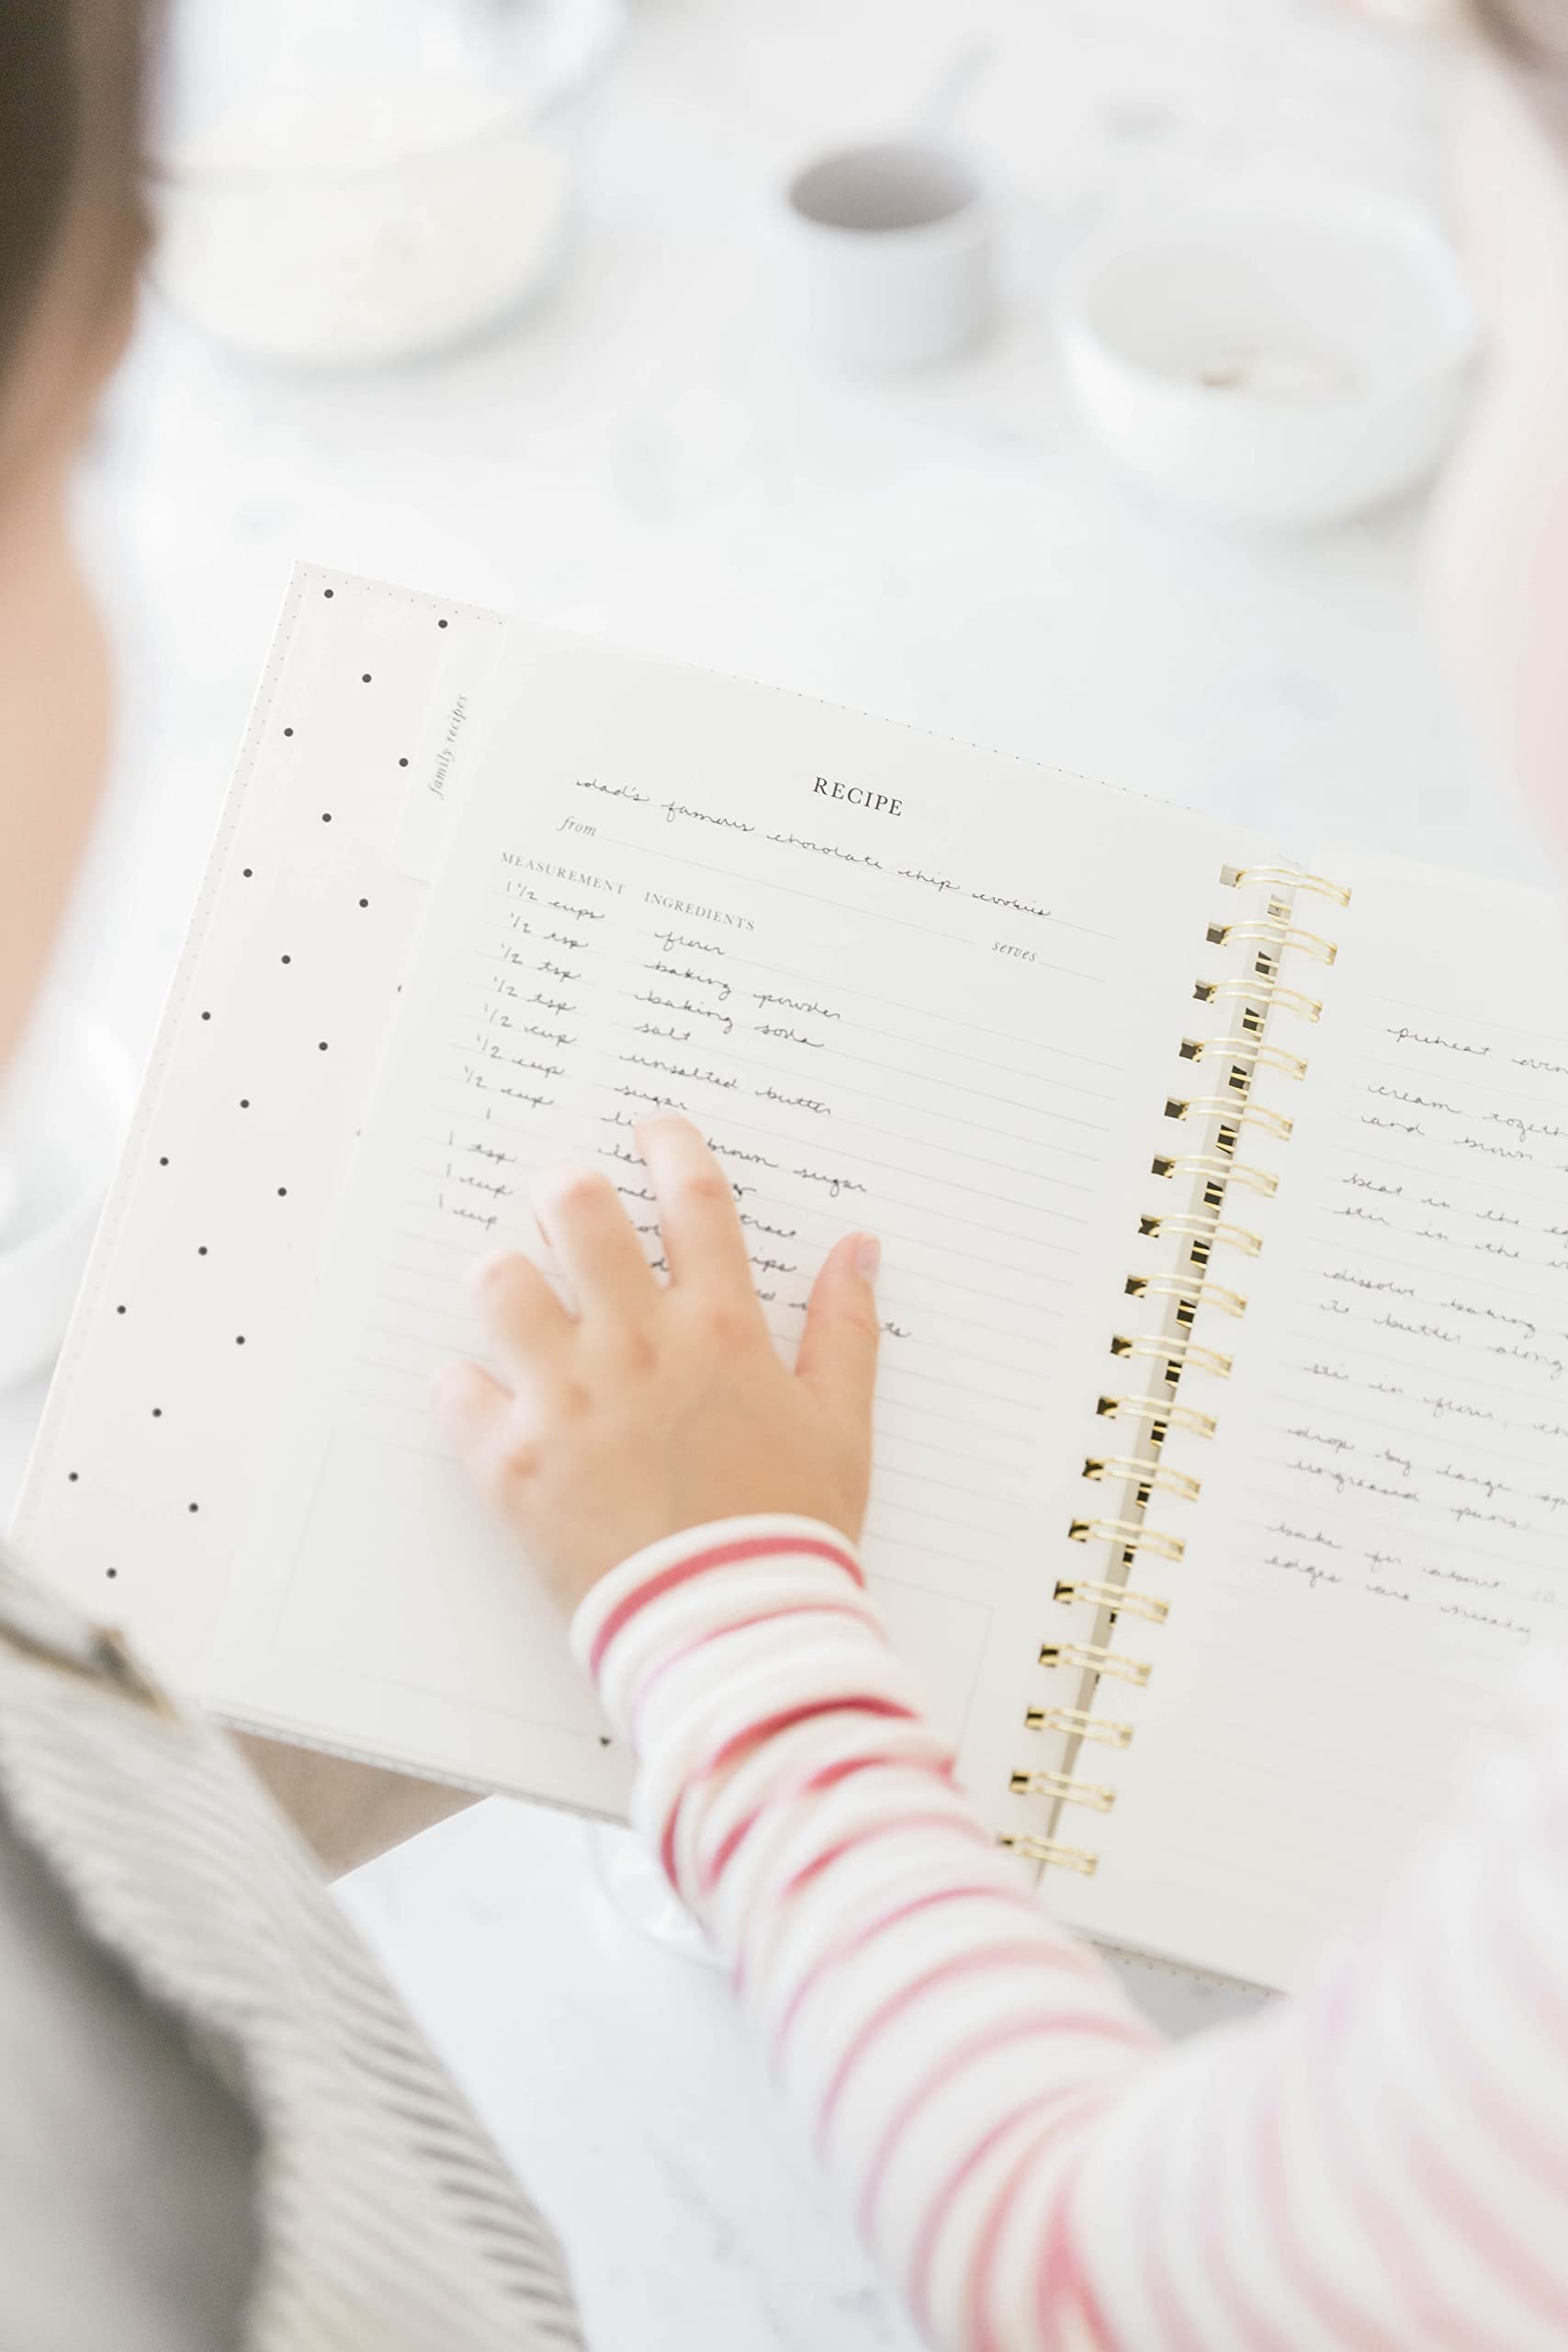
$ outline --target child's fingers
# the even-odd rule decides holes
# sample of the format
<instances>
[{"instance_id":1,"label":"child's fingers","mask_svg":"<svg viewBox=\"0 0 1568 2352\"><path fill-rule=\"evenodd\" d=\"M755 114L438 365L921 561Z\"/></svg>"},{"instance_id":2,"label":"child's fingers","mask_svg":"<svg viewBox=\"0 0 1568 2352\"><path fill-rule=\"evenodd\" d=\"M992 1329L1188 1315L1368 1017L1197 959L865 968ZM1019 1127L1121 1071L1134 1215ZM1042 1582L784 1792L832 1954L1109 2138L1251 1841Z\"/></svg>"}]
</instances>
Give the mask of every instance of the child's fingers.
<instances>
[{"instance_id":1,"label":"child's fingers","mask_svg":"<svg viewBox=\"0 0 1568 2352\"><path fill-rule=\"evenodd\" d=\"M431 1391L432 1403L439 1424L463 1464L477 1476L496 1453L502 1423L512 1401L509 1392L479 1365L467 1361L449 1363L437 1374Z\"/></svg>"},{"instance_id":2,"label":"child's fingers","mask_svg":"<svg viewBox=\"0 0 1568 2352\"><path fill-rule=\"evenodd\" d=\"M862 1234L845 1237L829 1254L814 1283L796 1361L796 1373L847 1429L869 1428L881 1329L874 1286L881 1249L874 1237Z\"/></svg>"},{"instance_id":3,"label":"child's fingers","mask_svg":"<svg viewBox=\"0 0 1568 2352\"><path fill-rule=\"evenodd\" d=\"M733 1193L719 1163L694 1125L677 1113L659 1113L637 1122L637 1138L658 1200L665 1251L672 1280L679 1285L756 1301L749 1257Z\"/></svg>"},{"instance_id":4,"label":"child's fingers","mask_svg":"<svg viewBox=\"0 0 1568 2352\"><path fill-rule=\"evenodd\" d=\"M592 1168L568 1168L543 1176L531 1190L531 1206L584 1310L635 1313L640 1305L652 1306L658 1288L618 1193L607 1177Z\"/></svg>"},{"instance_id":5,"label":"child's fingers","mask_svg":"<svg viewBox=\"0 0 1568 2352\"><path fill-rule=\"evenodd\" d=\"M520 1384L565 1351L573 1329L572 1318L539 1268L519 1251L502 1250L479 1261L469 1270L468 1283L487 1337L492 1341L506 1374Z\"/></svg>"}]
</instances>

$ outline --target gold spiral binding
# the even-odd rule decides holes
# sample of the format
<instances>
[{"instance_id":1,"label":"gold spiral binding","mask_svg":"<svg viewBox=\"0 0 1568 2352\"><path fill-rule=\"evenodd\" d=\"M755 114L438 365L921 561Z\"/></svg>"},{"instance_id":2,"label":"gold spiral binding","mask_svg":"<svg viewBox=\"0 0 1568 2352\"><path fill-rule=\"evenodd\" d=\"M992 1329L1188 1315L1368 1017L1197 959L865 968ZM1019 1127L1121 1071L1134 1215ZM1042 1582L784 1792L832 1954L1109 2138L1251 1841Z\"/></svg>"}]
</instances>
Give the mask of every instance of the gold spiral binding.
<instances>
[{"instance_id":1,"label":"gold spiral binding","mask_svg":"<svg viewBox=\"0 0 1568 2352\"><path fill-rule=\"evenodd\" d=\"M1169 1492L1188 1500L1196 1500L1201 1491L1201 1482L1186 1473L1150 1464L1146 1457L1118 1456L1089 1457L1085 1460L1081 1476L1087 1480L1100 1482L1122 1478L1138 1484L1143 1500L1153 1491Z\"/></svg>"},{"instance_id":2,"label":"gold spiral binding","mask_svg":"<svg viewBox=\"0 0 1568 2352\"><path fill-rule=\"evenodd\" d=\"M1123 1358L1141 1358L1166 1362L1172 1367L1166 1374L1169 1385L1175 1385L1183 1368L1188 1366L1218 1378L1228 1378L1233 1368L1232 1359L1202 1344L1193 1344L1187 1334L1165 1336L1157 1335L1112 1336L1110 1353Z\"/></svg>"},{"instance_id":3,"label":"gold spiral binding","mask_svg":"<svg viewBox=\"0 0 1568 2352\"><path fill-rule=\"evenodd\" d=\"M1138 1593L1129 1587L1091 1580L1057 1581L1053 1599L1061 1605L1071 1606L1085 1602L1139 1617L1155 1623L1165 1623L1169 1612L1169 1604L1156 1597Z\"/></svg>"},{"instance_id":4,"label":"gold spiral binding","mask_svg":"<svg viewBox=\"0 0 1568 2352\"><path fill-rule=\"evenodd\" d=\"M1185 1540L1148 1527L1144 1521L1115 1518L1093 1518L1071 1520L1067 1531L1069 1540L1085 1543L1099 1540L1113 1541L1127 1556L1141 1551L1171 1563L1180 1562L1185 1551Z\"/></svg>"},{"instance_id":5,"label":"gold spiral binding","mask_svg":"<svg viewBox=\"0 0 1568 2352\"><path fill-rule=\"evenodd\" d=\"M1183 1405L1167 1403L1142 1396L1106 1395L1100 1397L1096 1408L1097 1415L1114 1419L1124 1418L1142 1419L1151 1426L1156 1444L1163 1444L1164 1432L1171 1426L1202 1439L1213 1439L1218 1428L1214 1417Z\"/></svg>"},{"instance_id":6,"label":"gold spiral binding","mask_svg":"<svg viewBox=\"0 0 1568 2352\"><path fill-rule=\"evenodd\" d=\"M1282 866L1224 866L1219 878L1228 887L1267 889L1262 915L1206 926L1209 945L1251 947L1250 971L1195 982L1195 1001L1234 1007L1235 1032L1180 1039L1178 1058L1190 1065L1220 1064L1224 1092L1166 1098L1164 1114L1173 1120L1210 1121L1201 1151L1155 1154L1151 1172L1164 1181L1192 1177L1198 1195L1190 1209L1139 1215L1139 1238L1183 1240L1188 1272L1136 1272L1124 1278L1124 1295L1164 1305L1165 1329L1111 1336L1112 1357L1148 1362L1171 1396L1101 1394L1095 1408L1100 1418L1141 1423L1141 1452L1086 1455L1081 1474L1086 1482L1115 1487L1118 1515L1073 1517L1066 1531L1070 1541L1110 1547L1104 1574L1056 1578L1053 1599L1060 1607L1091 1609L1100 1639L1044 1641L1037 1653L1042 1668L1074 1670L1084 1679L1077 1705L1027 1708L1026 1728L1057 1733L1066 1742L1062 1767L1023 1769L1011 1774L1010 1791L1109 1813L1116 1799L1113 1784L1082 1780L1072 1769L1077 1750L1093 1741L1121 1750L1131 1746L1136 1724L1100 1716L1095 1701L1102 1682L1146 1687L1154 1661L1127 1655L1111 1638L1122 1617L1162 1627L1172 1605L1161 1593L1133 1587L1128 1575L1139 1555L1175 1566L1186 1557L1186 1540L1148 1523L1147 1510L1158 1496L1198 1501L1202 1481L1162 1458L1172 1431L1209 1441L1216 1434L1216 1416L1174 1398L1187 1374L1229 1377L1232 1359L1195 1337L1194 1325L1205 1309L1242 1317L1248 1306L1246 1294L1209 1278L1208 1266L1216 1249L1256 1259L1265 1236L1224 1216L1232 1186L1267 1201L1278 1193L1277 1176L1235 1156L1244 1128L1282 1144L1293 1136L1292 1118L1253 1097L1261 1072L1304 1081L1308 1059L1269 1040L1267 1026L1275 1012L1317 1022L1322 1001L1280 981L1280 959L1296 952L1329 967L1337 959L1337 943L1295 922L1295 898L1308 892L1348 906L1349 891L1322 876ZM1007 1836L1000 1841L1044 1865L1094 1873L1099 1855L1050 1835Z\"/></svg>"},{"instance_id":7,"label":"gold spiral binding","mask_svg":"<svg viewBox=\"0 0 1568 2352\"><path fill-rule=\"evenodd\" d=\"M1027 1859L1045 1865L1069 1869L1087 1877L1093 1876L1099 1866L1099 1857L1097 1853L1046 1838L1004 1835L998 1840L1001 1845L1020 1853Z\"/></svg>"},{"instance_id":8,"label":"gold spiral binding","mask_svg":"<svg viewBox=\"0 0 1568 2352\"><path fill-rule=\"evenodd\" d=\"M1259 948L1272 948L1276 953L1266 959L1276 969L1278 955L1292 950L1307 955L1327 967L1336 962L1337 944L1320 934L1273 919L1211 926L1207 934L1208 943L1218 947L1243 942L1259 944Z\"/></svg>"},{"instance_id":9,"label":"gold spiral binding","mask_svg":"<svg viewBox=\"0 0 1568 2352\"><path fill-rule=\"evenodd\" d=\"M1218 981L1199 980L1194 986L1194 1000L1206 1004L1225 1001L1239 1001L1258 1014L1259 1024L1270 1008L1287 1012L1315 1024L1321 1018L1323 1002L1294 988L1279 985L1258 987L1246 979L1229 978Z\"/></svg>"},{"instance_id":10,"label":"gold spiral binding","mask_svg":"<svg viewBox=\"0 0 1568 2352\"><path fill-rule=\"evenodd\" d=\"M1178 1322L1189 1327L1201 1306L1211 1305L1238 1319L1247 1312L1247 1295L1206 1279L1193 1281L1182 1275L1136 1274L1127 1277L1123 1285L1126 1295L1136 1297L1166 1296L1178 1301Z\"/></svg>"},{"instance_id":11,"label":"gold spiral binding","mask_svg":"<svg viewBox=\"0 0 1568 2352\"><path fill-rule=\"evenodd\" d=\"M1024 1714L1024 1728L1032 1732L1052 1732L1122 1749L1130 1746L1134 1734L1133 1725L1078 1709L1056 1707L1029 1707Z\"/></svg>"},{"instance_id":12,"label":"gold spiral binding","mask_svg":"<svg viewBox=\"0 0 1568 2352\"><path fill-rule=\"evenodd\" d=\"M1251 1069L1269 1069L1299 1082L1306 1078L1309 1065L1303 1057L1250 1036L1238 1038L1233 1035L1220 1037L1183 1040L1179 1050L1181 1058L1197 1062L1213 1054Z\"/></svg>"},{"instance_id":13,"label":"gold spiral binding","mask_svg":"<svg viewBox=\"0 0 1568 2352\"><path fill-rule=\"evenodd\" d=\"M1014 1793L1049 1794L1058 1797L1063 1803L1081 1804L1100 1813L1108 1813L1114 1806L1118 1792L1108 1785L1050 1770L1013 1771L1010 1785Z\"/></svg>"},{"instance_id":14,"label":"gold spiral binding","mask_svg":"<svg viewBox=\"0 0 1568 2352\"><path fill-rule=\"evenodd\" d=\"M1289 1141L1293 1131L1293 1121L1268 1106L1247 1102L1239 1104L1220 1097L1189 1098L1171 1097L1166 1102L1165 1116L1181 1121L1191 1116L1212 1115L1224 1120L1233 1130L1251 1123L1277 1141Z\"/></svg>"},{"instance_id":15,"label":"gold spiral binding","mask_svg":"<svg viewBox=\"0 0 1568 2352\"><path fill-rule=\"evenodd\" d=\"M1179 1155L1156 1155L1151 1163L1151 1172L1168 1181L1181 1173L1208 1175L1222 1185L1235 1183L1264 1199L1276 1196L1279 1180L1272 1173L1215 1154L1201 1153Z\"/></svg>"},{"instance_id":16,"label":"gold spiral binding","mask_svg":"<svg viewBox=\"0 0 1568 2352\"><path fill-rule=\"evenodd\" d=\"M1145 1661L1134 1659L1102 1644L1046 1643L1040 1647L1039 1661L1043 1667L1053 1669L1063 1665L1075 1666L1141 1687L1146 1686L1153 1668Z\"/></svg>"},{"instance_id":17,"label":"gold spiral binding","mask_svg":"<svg viewBox=\"0 0 1568 2352\"><path fill-rule=\"evenodd\" d=\"M1209 1250L1217 1246L1227 1247L1253 1259L1260 1255L1263 1246L1262 1237L1247 1229L1210 1217L1156 1214L1140 1216L1139 1229L1141 1238L1156 1238L1168 1233L1191 1237L1194 1242L1205 1245L1204 1263ZM1197 1259L1196 1247L1190 1254Z\"/></svg>"},{"instance_id":18,"label":"gold spiral binding","mask_svg":"<svg viewBox=\"0 0 1568 2352\"><path fill-rule=\"evenodd\" d=\"M1341 909L1350 905L1352 894L1350 888L1316 875L1282 866L1222 867L1221 882L1234 888L1260 885L1314 893L1325 897Z\"/></svg>"}]
</instances>

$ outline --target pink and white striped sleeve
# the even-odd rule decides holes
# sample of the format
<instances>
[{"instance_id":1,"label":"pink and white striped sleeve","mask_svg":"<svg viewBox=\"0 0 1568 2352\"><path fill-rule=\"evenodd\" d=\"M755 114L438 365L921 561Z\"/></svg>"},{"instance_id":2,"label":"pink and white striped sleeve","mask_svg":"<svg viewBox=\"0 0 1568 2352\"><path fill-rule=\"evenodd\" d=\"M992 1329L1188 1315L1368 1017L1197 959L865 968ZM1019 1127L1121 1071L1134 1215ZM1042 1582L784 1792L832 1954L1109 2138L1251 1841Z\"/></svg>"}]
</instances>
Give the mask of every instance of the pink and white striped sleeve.
<instances>
[{"instance_id":1,"label":"pink and white striped sleeve","mask_svg":"<svg viewBox=\"0 0 1568 2352\"><path fill-rule=\"evenodd\" d=\"M1299 1999L1172 2049L1141 2020L1096 1956L1058 1927L954 1785L951 1760L882 1632L852 1546L822 1522L771 1515L714 1523L648 1548L601 1581L578 1610L572 1644L639 1760L633 1818L709 1933L869 2242L931 2342L968 2352L1042 2352L1080 2343L1108 2352L1528 2352L1568 2346L1568 1679L1551 1668L1455 1823L1416 1857L1385 1905Z\"/></svg>"}]
</instances>

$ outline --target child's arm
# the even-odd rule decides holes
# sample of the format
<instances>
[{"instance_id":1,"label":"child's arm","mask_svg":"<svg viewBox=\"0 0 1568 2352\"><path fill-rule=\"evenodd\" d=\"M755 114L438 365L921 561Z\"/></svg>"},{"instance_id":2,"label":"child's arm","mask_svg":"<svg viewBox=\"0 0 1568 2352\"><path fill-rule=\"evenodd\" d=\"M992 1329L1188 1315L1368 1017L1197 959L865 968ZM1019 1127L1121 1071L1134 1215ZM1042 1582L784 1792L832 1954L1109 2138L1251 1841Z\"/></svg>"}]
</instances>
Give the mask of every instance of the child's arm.
<instances>
[{"instance_id":1,"label":"child's arm","mask_svg":"<svg viewBox=\"0 0 1568 2352\"><path fill-rule=\"evenodd\" d=\"M1051 2263L1044 2309L1093 2308L1065 2187L1093 2121L1149 2068L1160 2047L1092 1954L1059 1931L951 1781L948 1759L867 1605L853 1549L822 1521L761 1516L714 1523L651 1547L598 1583L576 1612L572 1646L595 1674L611 1719L640 1756L634 1817L688 1904L705 1922L820 2153L846 2187L856 2221L908 2297L919 2324L942 2343L973 2344L986 2312L998 2347L1033 2344L1027 2274Z\"/></svg>"},{"instance_id":2,"label":"child's arm","mask_svg":"<svg viewBox=\"0 0 1568 2352\"><path fill-rule=\"evenodd\" d=\"M1390 1902L1297 2000L1171 2050L1138 2021L1094 1954L1054 1926L945 1777L946 1760L863 1602L852 1553L825 1524L761 1517L705 1527L651 1547L595 1586L576 1612L573 1644L640 1758L636 1819L716 1942L784 2082L876 2252L934 2342L997 2352L1085 2345L1154 2352L1527 2352L1568 2342L1568 1679L1549 1670L1466 1813L1408 1869Z\"/></svg>"},{"instance_id":3,"label":"child's arm","mask_svg":"<svg viewBox=\"0 0 1568 2352\"><path fill-rule=\"evenodd\" d=\"M1134 2352L1523 2352L1568 2341L1568 1771L1558 1684L1498 1761L1466 1817L1416 1861L1388 1908L1298 2001L1172 2051L1138 2020L1099 1961L1053 1924L967 1805L867 1602L852 1543L864 1502L875 1315L853 1242L834 1252L818 1286L797 1375L785 1374L762 1327L728 1193L694 1128L660 1119L641 1135L662 1215L672 1282L655 1284L608 1183L574 1177L536 1203L581 1304L574 1320L525 1261L494 1260L481 1276L510 1387L468 1367L448 1377L442 1403L459 1446L575 1611L573 1642L640 1759L636 1816L716 1940L860 2222L933 2339L975 2352L1042 2352L1077 2341Z\"/></svg>"}]
</instances>

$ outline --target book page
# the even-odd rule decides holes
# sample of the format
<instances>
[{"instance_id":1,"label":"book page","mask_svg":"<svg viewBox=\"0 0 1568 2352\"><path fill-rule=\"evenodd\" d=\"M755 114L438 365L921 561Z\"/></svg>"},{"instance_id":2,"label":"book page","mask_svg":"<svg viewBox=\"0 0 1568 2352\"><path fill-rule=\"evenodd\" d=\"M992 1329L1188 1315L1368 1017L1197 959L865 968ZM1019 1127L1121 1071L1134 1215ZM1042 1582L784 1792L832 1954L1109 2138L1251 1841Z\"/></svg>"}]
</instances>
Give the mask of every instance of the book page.
<instances>
[{"instance_id":1,"label":"book page","mask_svg":"<svg viewBox=\"0 0 1568 2352\"><path fill-rule=\"evenodd\" d=\"M1146 1690L1116 1696L1136 1736L1106 1772L1121 1783L1096 1879L1073 1900L1075 1917L1256 1982L1283 1984L1380 1890L1419 1828L1442 1808L1525 1653L1568 1631L1568 970L1564 904L1544 893L1498 890L1391 865L1357 875L1351 909L1314 918L1341 941L1337 966L1309 979L1325 1004L1321 1023L1294 1035L1311 1068L1293 1093L1294 1136L1269 1150L1281 1180L1275 1203L1245 1206L1266 1245L1247 1272L1248 1314L1226 1330L1235 1373L1203 1396L1220 1431L1171 1455L1204 1481L1198 1504L1167 1503L1162 1521L1189 1537L1166 1626L1139 1629L1154 1669Z\"/></svg>"},{"instance_id":2,"label":"book page","mask_svg":"<svg viewBox=\"0 0 1568 2352\"><path fill-rule=\"evenodd\" d=\"M626 1778L512 1541L494 1529L445 1452L426 1403L439 1364L482 1349L460 1286L465 1265L495 1245L537 1246L525 1196L533 1171L566 1158L592 1159L613 1175L654 1260L660 1238L631 1125L641 1107L667 1101L698 1119L735 1182L771 1330L791 1356L813 1272L838 1234L866 1226L884 1238L884 1350L866 1555L875 1591L990 1813L1002 1816L1026 1700L1037 1696L1043 1600L1066 1523L1066 1432L1080 1419L1119 1307L1128 1235L1222 854L1214 830L1179 812L761 687L519 632L511 701L471 768L283 1418L267 1451L269 1475L207 1680L211 1700L233 1716L473 1781L615 1807Z\"/></svg>"}]
</instances>

